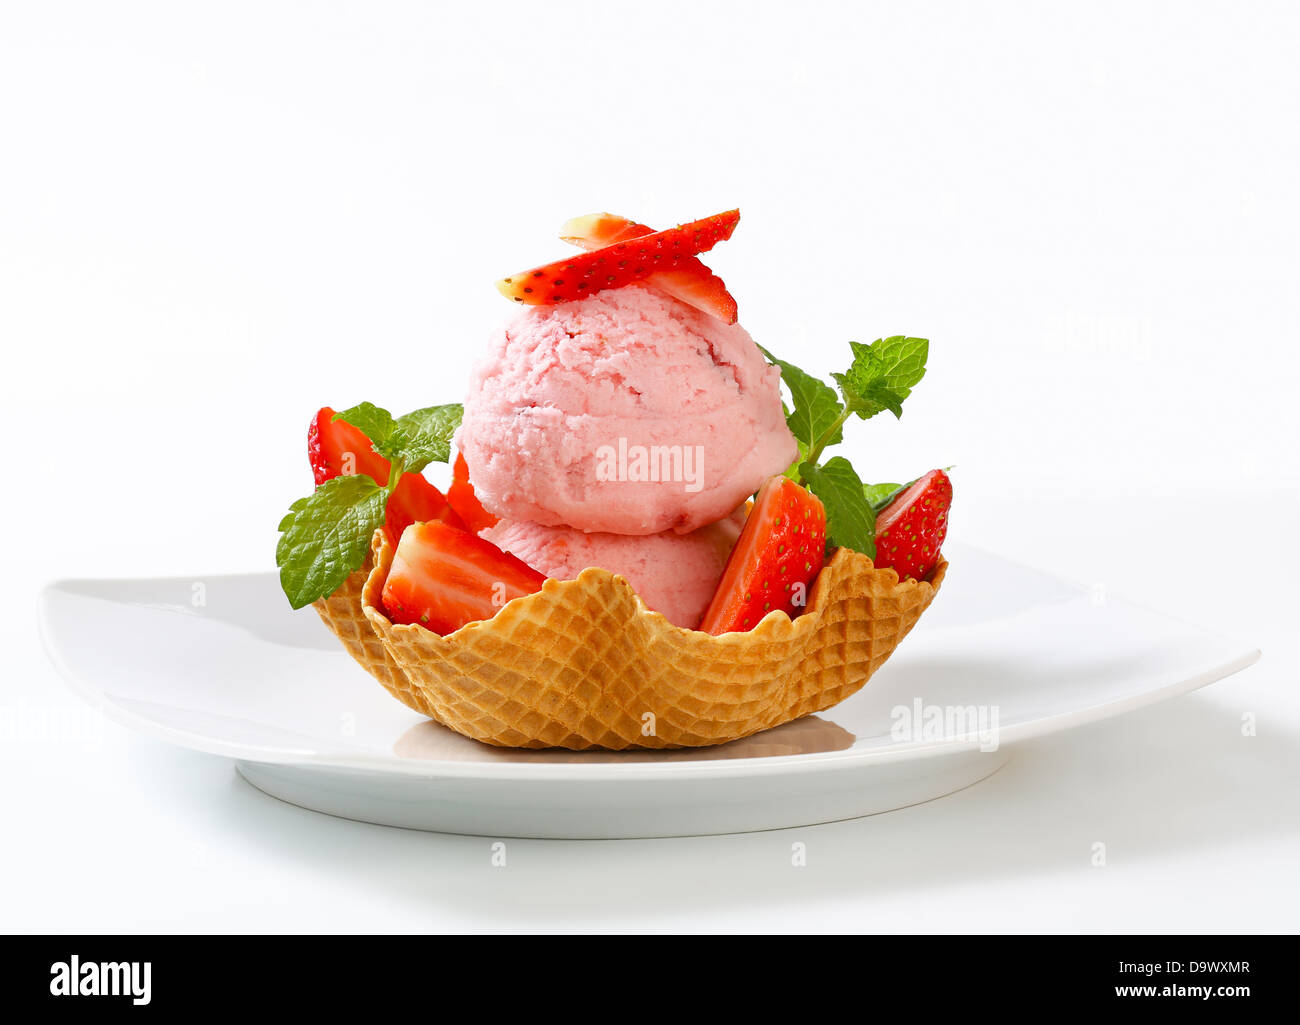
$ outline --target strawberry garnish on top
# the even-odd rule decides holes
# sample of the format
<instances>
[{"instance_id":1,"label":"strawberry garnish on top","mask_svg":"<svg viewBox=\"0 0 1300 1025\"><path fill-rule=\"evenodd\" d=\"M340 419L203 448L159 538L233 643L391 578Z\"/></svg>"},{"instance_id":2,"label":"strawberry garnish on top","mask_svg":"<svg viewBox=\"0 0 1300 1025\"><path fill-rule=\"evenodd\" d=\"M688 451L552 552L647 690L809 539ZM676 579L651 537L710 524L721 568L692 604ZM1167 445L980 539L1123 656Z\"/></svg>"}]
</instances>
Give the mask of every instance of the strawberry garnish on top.
<instances>
[{"instance_id":1,"label":"strawberry garnish on top","mask_svg":"<svg viewBox=\"0 0 1300 1025\"><path fill-rule=\"evenodd\" d=\"M812 585L824 562L826 542L826 513L820 499L785 476L770 477L760 490L739 537L726 564L718 589L698 629L714 634L751 629L771 610L779 610L794 618L805 609Z\"/></svg>"},{"instance_id":2,"label":"strawberry garnish on top","mask_svg":"<svg viewBox=\"0 0 1300 1025\"><path fill-rule=\"evenodd\" d=\"M546 578L525 563L486 540L437 520L411 525L401 536L382 593L382 604L393 622L403 624L416 623L442 635L448 634L469 623L492 618L509 600L539 591Z\"/></svg>"},{"instance_id":3,"label":"strawberry garnish on top","mask_svg":"<svg viewBox=\"0 0 1300 1025\"><path fill-rule=\"evenodd\" d=\"M342 420L334 420L335 410L324 406L310 422L308 436L308 453L316 485L341 475L366 474L382 487L388 484L391 467L389 461L375 451L370 439L358 428ZM465 525L440 491L419 473L404 473L388 500L385 525L391 542L396 544L407 526L414 522L441 520L460 528Z\"/></svg>"},{"instance_id":4,"label":"strawberry garnish on top","mask_svg":"<svg viewBox=\"0 0 1300 1025\"><path fill-rule=\"evenodd\" d=\"M468 466L463 454L458 453L453 469L453 481L447 492L447 500L464 522L466 529L476 534L498 523L498 518L486 510L477 497L470 479Z\"/></svg>"},{"instance_id":5,"label":"strawberry garnish on top","mask_svg":"<svg viewBox=\"0 0 1300 1025\"><path fill-rule=\"evenodd\" d=\"M673 228L624 240L583 254L518 273L497 282L498 290L508 298L528 305L550 305L579 299L605 289L621 287L644 280L653 274L692 267L687 261L730 237L739 219L739 210L732 210Z\"/></svg>"},{"instance_id":6,"label":"strawberry garnish on top","mask_svg":"<svg viewBox=\"0 0 1300 1025\"><path fill-rule=\"evenodd\" d=\"M653 272L644 279L645 284L730 324L737 323L737 304L726 288L725 283L696 257L685 257L674 269ZM626 218L607 213L597 213L571 219L561 229L560 237L566 241L592 251L632 239L654 234L654 229Z\"/></svg>"},{"instance_id":7,"label":"strawberry garnish on top","mask_svg":"<svg viewBox=\"0 0 1300 1025\"><path fill-rule=\"evenodd\" d=\"M901 578L925 579L936 566L946 534L949 510L954 496L951 480L943 470L937 469L929 472L907 487L876 516L876 566L894 568Z\"/></svg>"}]
</instances>

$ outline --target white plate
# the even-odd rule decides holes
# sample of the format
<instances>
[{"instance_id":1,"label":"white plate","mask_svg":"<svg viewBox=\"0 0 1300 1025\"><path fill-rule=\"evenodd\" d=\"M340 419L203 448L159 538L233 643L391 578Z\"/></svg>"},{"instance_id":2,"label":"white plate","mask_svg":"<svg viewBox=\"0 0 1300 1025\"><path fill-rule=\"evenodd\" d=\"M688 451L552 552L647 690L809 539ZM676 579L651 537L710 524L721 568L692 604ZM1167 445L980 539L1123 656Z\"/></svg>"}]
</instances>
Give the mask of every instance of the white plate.
<instances>
[{"instance_id":1,"label":"white plate","mask_svg":"<svg viewBox=\"0 0 1300 1025\"><path fill-rule=\"evenodd\" d=\"M707 834L787 827L859 816L929 800L983 779L1002 765L1016 743L1139 708L1216 681L1255 662L1257 649L1120 601L1104 601L1075 585L971 548L953 545L944 589L907 640L862 691L830 710L732 744L708 749L662 752L509 751L480 745L423 719L392 698L348 657L312 611L290 612L273 574L181 578L58 582L42 593L42 627L50 657L77 691L115 720L176 744L231 757L252 785L301 806L361 820L425 829L499 836L594 838ZM997 734L897 737L904 722L897 708L977 708Z\"/></svg>"}]
</instances>

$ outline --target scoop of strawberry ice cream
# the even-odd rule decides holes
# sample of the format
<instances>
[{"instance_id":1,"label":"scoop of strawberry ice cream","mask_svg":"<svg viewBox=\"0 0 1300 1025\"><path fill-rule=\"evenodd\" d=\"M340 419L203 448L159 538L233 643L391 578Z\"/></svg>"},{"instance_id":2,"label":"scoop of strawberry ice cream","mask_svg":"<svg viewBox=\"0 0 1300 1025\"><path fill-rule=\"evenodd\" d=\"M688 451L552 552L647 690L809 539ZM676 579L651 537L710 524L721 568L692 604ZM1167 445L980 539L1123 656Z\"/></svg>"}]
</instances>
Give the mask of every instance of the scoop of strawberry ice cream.
<instances>
[{"instance_id":1,"label":"scoop of strawberry ice cream","mask_svg":"<svg viewBox=\"0 0 1300 1025\"><path fill-rule=\"evenodd\" d=\"M742 508L724 519L687 534L668 532L638 536L583 531L563 526L546 526L526 521L503 521L479 534L549 577L573 580L587 567L599 567L623 576L650 609L660 612L673 624L693 630L698 625L714 594L727 559L743 525L744 513Z\"/></svg>"},{"instance_id":2,"label":"scoop of strawberry ice cream","mask_svg":"<svg viewBox=\"0 0 1300 1025\"><path fill-rule=\"evenodd\" d=\"M796 458L797 446L785 423L779 389L779 370L769 366L748 333L647 287L633 286L602 291L577 302L525 308L492 338L487 356L475 369L456 441L473 471L474 489L485 508L504 519L622 534L688 533L727 515L768 477L784 470Z\"/></svg>"}]
</instances>

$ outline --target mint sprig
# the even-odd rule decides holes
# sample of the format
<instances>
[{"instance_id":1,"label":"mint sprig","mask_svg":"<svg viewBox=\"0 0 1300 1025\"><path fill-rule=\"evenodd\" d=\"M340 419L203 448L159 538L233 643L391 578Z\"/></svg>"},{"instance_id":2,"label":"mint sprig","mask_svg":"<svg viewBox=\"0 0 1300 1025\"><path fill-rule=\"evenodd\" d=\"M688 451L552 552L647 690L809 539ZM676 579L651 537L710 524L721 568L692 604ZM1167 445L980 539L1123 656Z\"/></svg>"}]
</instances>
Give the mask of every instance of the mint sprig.
<instances>
[{"instance_id":1,"label":"mint sprig","mask_svg":"<svg viewBox=\"0 0 1300 1025\"><path fill-rule=\"evenodd\" d=\"M887 409L901 418L903 402L925 374L929 340L902 336L892 336L867 345L855 342L850 343L855 358L847 373L833 375L852 412L865 420Z\"/></svg>"},{"instance_id":2,"label":"mint sprig","mask_svg":"<svg viewBox=\"0 0 1300 1025\"><path fill-rule=\"evenodd\" d=\"M464 412L459 404L424 408L395 419L386 409L367 403L362 403L334 415L365 433L375 451L391 462L388 481L376 481L366 474L342 475L326 481L310 495L293 503L278 527L281 534L276 553L282 588L295 610L332 593L363 564L375 529L384 524L388 500L404 473L419 472L432 461L449 461L451 438Z\"/></svg>"},{"instance_id":3,"label":"mint sprig","mask_svg":"<svg viewBox=\"0 0 1300 1025\"><path fill-rule=\"evenodd\" d=\"M779 359L760 346L760 350L769 362L780 368L782 379L791 393L794 409L787 409L786 419L792 433L805 446L829 431L833 432L827 444L842 442L842 422L840 418L843 409L834 389L823 381L808 374L792 364Z\"/></svg>"},{"instance_id":4,"label":"mint sprig","mask_svg":"<svg viewBox=\"0 0 1300 1025\"><path fill-rule=\"evenodd\" d=\"M846 372L833 374L839 394L830 385L762 349L769 362L778 367L792 403L785 408L787 424L798 443L799 456L786 475L815 493L826 507L828 543L874 556L874 517L902 488L895 484L865 485L847 459L838 456L821 463L824 449L842 442L844 424L852 417L867 419L887 410L901 418L903 404L925 373L929 347L926 339L900 335L880 339L870 344L850 342L853 360Z\"/></svg>"},{"instance_id":5,"label":"mint sprig","mask_svg":"<svg viewBox=\"0 0 1300 1025\"><path fill-rule=\"evenodd\" d=\"M370 440L375 451L391 460L392 454L388 443L396 427L396 422L388 410L376 406L368 402L364 402L337 413L331 418L335 421L345 421L358 429Z\"/></svg>"},{"instance_id":6,"label":"mint sprig","mask_svg":"<svg viewBox=\"0 0 1300 1025\"><path fill-rule=\"evenodd\" d=\"M418 472L431 462L449 462L451 439L461 420L464 408L459 404L421 408L398 418L388 443L404 461L406 472Z\"/></svg>"},{"instance_id":7,"label":"mint sprig","mask_svg":"<svg viewBox=\"0 0 1300 1025\"><path fill-rule=\"evenodd\" d=\"M334 420L343 420L362 431L370 440L376 452L391 461L402 461L405 472L419 472L432 461L449 462L451 436L459 425L464 408L459 404L425 407L395 419L386 409L364 402L334 415Z\"/></svg>"},{"instance_id":8,"label":"mint sprig","mask_svg":"<svg viewBox=\"0 0 1300 1025\"><path fill-rule=\"evenodd\" d=\"M294 609L298 609L335 590L362 564L373 532L384 523L388 489L379 487L367 474L336 477L325 482L312 494L293 503L278 527L281 532L276 554L282 588Z\"/></svg>"},{"instance_id":9,"label":"mint sprig","mask_svg":"<svg viewBox=\"0 0 1300 1025\"><path fill-rule=\"evenodd\" d=\"M837 456L820 466L804 462L799 468L808 488L821 500L826 511L828 538L834 538L833 543L875 558L875 510L864 498L864 485L847 459Z\"/></svg>"}]
</instances>

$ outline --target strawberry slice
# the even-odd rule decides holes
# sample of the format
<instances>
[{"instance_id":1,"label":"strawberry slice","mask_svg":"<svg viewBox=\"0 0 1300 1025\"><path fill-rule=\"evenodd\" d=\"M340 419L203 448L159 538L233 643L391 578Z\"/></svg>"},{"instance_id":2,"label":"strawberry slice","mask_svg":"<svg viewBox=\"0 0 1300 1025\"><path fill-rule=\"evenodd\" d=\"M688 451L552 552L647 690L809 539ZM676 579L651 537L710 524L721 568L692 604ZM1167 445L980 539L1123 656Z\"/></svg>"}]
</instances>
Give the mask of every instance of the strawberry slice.
<instances>
[{"instance_id":1,"label":"strawberry slice","mask_svg":"<svg viewBox=\"0 0 1300 1025\"><path fill-rule=\"evenodd\" d=\"M713 634L752 629L770 610L779 610L794 618L804 610L815 579L824 562L826 539L826 515L821 500L783 475L765 481L726 564L717 591L698 629Z\"/></svg>"},{"instance_id":2,"label":"strawberry slice","mask_svg":"<svg viewBox=\"0 0 1300 1025\"><path fill-rule=\"evenodd\" d=\"M626 218L608 213L595 213L569 219L561 228L559 236L562 240L588 250L601 248L654 233L654 229Z\"/></svg>"},{"instance_id":3,"label":"strawberry slice","mask_svg":"<svg viewBox=\"0 0 1300 1025\"><path fill-rule=\"evenodd\" d=\"M736 324L738 317L737 303L726 289L725 283L696 257L687 257L676 269L653 272L644 279L647 285L705 312L728 324ZM654 233L653 229L628 219L607 213L597 213L571 219L561 229L561 239L591 251Z\"/></svg>"},{"instance_id":4,"label":"strawberry slice","mask_svg":"<svg viewBox=\"0 0 1300 1025\"><path fill-rule=\"evenodd\" d=\"M476 495L469 477L468 467L463 455L458 452L453 469L453 481L447 492L447 501L460 517L469 531L476 534L498 523L498 518L483 507Z\"/></svg>"},{"instance_id":5,"label":"strawberry slice","mask_svg":"<svg viewBox=\"0 0 1300 1025\"><path fill-rule=\"evenodd\" d=\"M368 437L356 427L344 421L334 421L335 410L323 406L312 420L308 433L308 453L316 485L343 474L366 474L382 486L387 485L390 473L390 462L375 451ZM465 525L439 490L418 473L404 473L388 502L385 525L391 541L395 544L410 523L441 519L459 528Z\"/></svg>"},{"instance_id":6,"label":"strawberry slice","mask_svg":"<svg viewBox=\"0 0 1300 1025\"><path fill-rule=\"evenodd\" d=\"M935 567L946 533L953 492L951 481L943 470L935 469L924 475L903 491L876 517L876 567L891 567L903 578L925 579Z\"/></svg>"},{"instance_id":7,"label":"strawberry slice","mask_svg":"<svg viewBox=\"0 0 1300 1025\"><path fill-rule=\"evenodd\" d=\"M549 305L579 299L604 289L621 287L644 279L654 273L681 269L687 260L729 238L739 220L739 210L733 210L670 229L626 240L570 258L518 273L497 283L498 290L508 298L530 305Z\"/></svg>"},{"instance_id":8,"label":"strawberry slice","mask_svg":"<svg viewBox=\"0 0 1300 1025\"><path fill-rule=\"evenodd\" d=\"M409 526L401 536L382 594L382 603L393 623L417 623L443 636L469 623L492 618L509 600L539 591L546 576L484 539L436 520Z\"/></svg>"},{"instance_id":9,"label":"strawberry slice","mask_svg":"<svg viewBox=\"0 0 1300 1025\"><path fill-rule=\"evenodd\" d=\"M404 473L389 500L386 511L386 526L390 539L399 539L407 527L414 523L439 520L457 528L464 527L463 521L440 490L430 483L419 473Z\"/></svg>"}]
</instances>

